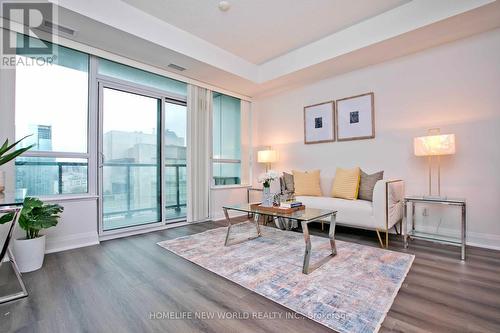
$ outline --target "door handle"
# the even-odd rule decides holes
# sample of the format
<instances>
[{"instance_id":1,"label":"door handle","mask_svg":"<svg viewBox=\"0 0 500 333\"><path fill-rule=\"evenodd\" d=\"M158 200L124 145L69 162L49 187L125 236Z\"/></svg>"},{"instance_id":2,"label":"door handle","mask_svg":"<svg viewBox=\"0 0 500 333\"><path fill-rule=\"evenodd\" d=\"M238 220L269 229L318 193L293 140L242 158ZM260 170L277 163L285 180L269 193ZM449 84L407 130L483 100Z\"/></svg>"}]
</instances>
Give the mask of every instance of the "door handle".
<instances>
[{"instance_id":1,"label":"door handle","mask_svg":"<svg viewBox=\"0 0 500 333\"><path fill-rule=\"evenodd\" d=\"M99 153L99 168L103 168L104 160L104 155L103 153Z\"/></svg>"}]
</instances>

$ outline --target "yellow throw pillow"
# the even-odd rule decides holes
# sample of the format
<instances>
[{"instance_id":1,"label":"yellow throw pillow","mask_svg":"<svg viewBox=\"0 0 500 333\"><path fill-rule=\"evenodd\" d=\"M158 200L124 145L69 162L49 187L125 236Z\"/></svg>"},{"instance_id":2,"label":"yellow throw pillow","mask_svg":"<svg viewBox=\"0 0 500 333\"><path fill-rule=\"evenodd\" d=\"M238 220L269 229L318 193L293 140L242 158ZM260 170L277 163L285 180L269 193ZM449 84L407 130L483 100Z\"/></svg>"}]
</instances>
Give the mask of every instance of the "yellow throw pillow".
<instances>
[{"instance_id":1,"label":"yellow throw pillow","mask_svg":"<svg viewBox=\"0 0 500 333\"><path fill-rule=\"evenodd\" d=\"M352 200L356 200L358 196L359 187L360 181L360 169L361 168L357 167L353 169L347 169L337 168L335 177L332 188L332 197L345 199Z\"/></svg>"},{"instance_id":2,"label":"yellow throw pillow","mask_svg":"<svg viewBox=\"0 0 500 333\"><path fill-rule=\"evenodd\" d=\"M297 196L322 196L320 185L320 170L316 170L303 172L294 170L292 170L294 182L295 194Z\"/></svg>"}]
</instances>

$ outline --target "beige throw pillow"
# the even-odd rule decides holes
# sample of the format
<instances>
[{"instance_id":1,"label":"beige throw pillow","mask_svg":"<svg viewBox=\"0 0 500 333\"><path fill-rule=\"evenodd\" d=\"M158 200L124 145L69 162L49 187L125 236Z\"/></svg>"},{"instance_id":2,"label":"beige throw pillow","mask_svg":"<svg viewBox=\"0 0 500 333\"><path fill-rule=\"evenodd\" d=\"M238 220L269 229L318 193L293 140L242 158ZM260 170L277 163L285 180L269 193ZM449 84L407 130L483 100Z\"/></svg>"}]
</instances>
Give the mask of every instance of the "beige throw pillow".
<instances>
[{"instance_id":1,"label":"beige throw pillow","mask_svg":"<svg viewBox=\"0 0 500 333\"><path fill-rule=\"evenodd\" d=\"M322 196L320 185L320 170L316 170L303 172L294 170L292 170L293 177L294 181L295 195L298 196Z\"/></svg>"},{"instance_id":2,"label":"beige throw pillow","mask_svg":"<svg viewBox=\"0 0 500 333\"><path fill-rule=\"evenodd\" d=\"M332 197L345 199L352 200L356 200L358 196L359 185L360 181L360 169L361 168L357 167L353 169L347 169L337 168L335 177L332 188Z\"/></svg>"}]
</instances>

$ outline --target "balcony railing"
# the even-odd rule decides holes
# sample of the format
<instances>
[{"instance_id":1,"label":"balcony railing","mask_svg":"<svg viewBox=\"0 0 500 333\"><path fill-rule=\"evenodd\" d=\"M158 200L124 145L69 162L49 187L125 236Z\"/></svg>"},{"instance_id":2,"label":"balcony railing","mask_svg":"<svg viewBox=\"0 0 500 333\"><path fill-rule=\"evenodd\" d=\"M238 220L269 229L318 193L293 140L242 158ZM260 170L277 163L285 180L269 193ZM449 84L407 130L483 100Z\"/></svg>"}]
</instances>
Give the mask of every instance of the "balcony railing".
<instances>
[{"instance_id":1,"label":"balcony railing","mask_svg":"<svg viewBox=\"0 0 500 333\"><path fill-rule=\"evenodd\" d=\"M104 163L104 169L109 168L116 169L125 168L125 172L112 171L112 173L118 177L118 181L114 182L113 179L106 179L104 184L103 195L104 201L113 204L104 213L105 216L128 215L149 211L156 212L160 198L159 193L159 187L155 191L145 185L155 185L158 177L157 173L149 175L141 169L148 168L154 170L158 167L156 164L134 163ZM182 180L182 170L184 170L184 180L185 176L186 164L165 164L165 172L166 186L165 190L167 215L167 219L184 217L186 215L181 213L183 207L186 207L186 201L185 197L186 189L186 182ZM168 213L168 210L173 210L174 212ZM113 210L113 206L119 208ZM141 188L141 185L147 188Z\"/></svg>"},{"instance_id":2,"label":"balcony railing","mask_svg":"<svg viewBox=\"0 0 500 333\"><path fill-rule=\"evenodd\" d=\"M157 164L146 163L107 162L103 164L104 172L108 170L110 174L105 174L103 186L104 216L109 217L129 216L151 212L157 216L160 201L159 188L157 184L158 179ZM27 161L19 160L15 162L17 169L17 187L28 188L28 195L39 195L86 193L88 189L87 184L87 174L88 162L67 162L42 160L34 161ZM167 212L167 219L185 217L187 183L186 185L186 164L165 163L165 208ZM239 177L213 177L216 185L239 184ZM148 174L145 168L154 172Z\"/></svg>"},{"instance_id":3,"label":"balcony railing","mask_svg":"<svg viewBox=\"0 0 500 333\"><path fill-rule=\"evenodd\" d=\"M15 162L18 172L17 177L18 187L28 188L28 195L42 195L75 193L69 190L63 190L69 186L67 179L78 180L84 184L85 189L78 193L85 193L87 189L87 163L79 162L39 161L21 161ZM112 179L104 179L104 185L112 190L108 193L104 192L103 197L109 202L115 197L117 205L124 209L107 211L104 215L121 215L147 211L157 211L157 206L133 208L134 183L139 187L141 174L138 170L144 168L157 169L157 164L133 163L104 163L103 168L124 168L124 173L118 172L112 172L122 182L113 183ZM186 182L182 180L186 173L186 164L176 164L166 163L165 167L166 189L166 203L165 208L176 212L173 217L182 217L181 209L186 207ZM159 197L155 191L153 201L158 203ZM46 182L39 182L40 178ZM134 174L139 176L136 180ZM151 178L145 181L151 182ZM154 177L156 182L157 173ZM67 168L77 168L76 170ZM123 195L123 199L118 198Z\"/></svg>"},{"instance_id":4,"label":"balcony railing","mask_svg":"<svg viewBox=\"0 0 500 333\"><path fill-rule=\"evenodd\" d=\"M38 161L30 161L16 160L15 164L17 172L16 179L16 188L28 188L28 195L36 195L75 194L85 193L88 191L87 182L87 173L88 163L84 162L68 162L48 161L41 157ZM67 177L66 181L64 178L65 174Z\"/></svg>"}]
</instances>

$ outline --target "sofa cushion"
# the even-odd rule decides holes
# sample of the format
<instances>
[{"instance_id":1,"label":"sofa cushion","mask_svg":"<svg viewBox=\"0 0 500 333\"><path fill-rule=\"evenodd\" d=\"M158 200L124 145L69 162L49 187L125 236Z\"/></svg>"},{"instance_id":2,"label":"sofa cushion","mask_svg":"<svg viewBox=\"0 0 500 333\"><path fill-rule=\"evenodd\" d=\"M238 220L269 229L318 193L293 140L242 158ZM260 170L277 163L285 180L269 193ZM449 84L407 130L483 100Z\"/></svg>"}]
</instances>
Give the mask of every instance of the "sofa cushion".
<instances>
[{"instance_id":1,"label":"sofa cushion","mask_svg":"<svg viewBox=\"0 0 500 333\"><path fill-rule=\"evenodd\" d=\"M303 172L294 170L292 172L294 180L295 195L319 196L323 195L322 194L320 186L320 170L316 170Z\"/></svg>"},{"instance_id":2,"label":"sofa cushion","mask_svg":"<svg viewBox=\"0 0 500 333\"><path fill-rule=\"evenodd\" d=\"M349 200L337 198L325 197L301 196L297 196L296 199L304 204L308 208L326 209L333 210L337 210L337 223L356 227L369 228L376 228L376 223L373 214L373 207L371 201L359 200Z\"/></svg>"},{"instance_id":3,"label":"sofa cushion","mask_svg":"<svg viewBox=\"0 0 500 333\"><path fill-rule=\"evenodd\" d=\"M359 183L360 177L360 169L361 168L357 167L352 169L347 169L337 168L332 188L332 197L337 198L341 198L345 199L354 200L358 198Z\"/></svg>"},{"instance_id":4,"label":"sofa cushion","mask_svg":"<svg viewBox=\"0 0 500 333\"><path fill-rule=\"evenodd\" d=\"M373 199L373 192L376 182L383 179L384 170L370 175L361 170L360 179L359 191L358 195L358 199L372 201Z\"/></svg>"}]
</instances>

